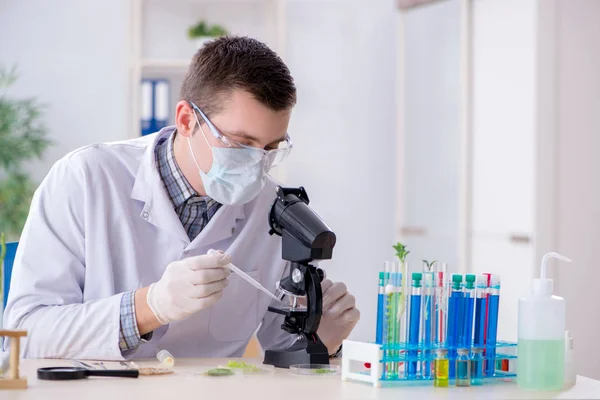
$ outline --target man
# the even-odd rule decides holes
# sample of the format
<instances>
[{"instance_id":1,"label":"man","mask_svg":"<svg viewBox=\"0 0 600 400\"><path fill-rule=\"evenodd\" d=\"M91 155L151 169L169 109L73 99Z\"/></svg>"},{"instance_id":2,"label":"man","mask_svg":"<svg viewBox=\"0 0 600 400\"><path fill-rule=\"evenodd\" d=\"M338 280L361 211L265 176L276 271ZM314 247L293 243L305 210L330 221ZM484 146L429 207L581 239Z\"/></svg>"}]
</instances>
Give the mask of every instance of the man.
<instances>
[{"instance_id":1,"label":"man","mask_svg":"<svg viewBox=\"0 0 600 400\"><path fill-rule=\"evenodd\" d=\"M255 330L263 348L281 348L291 344L295 337L281 330L282 316L266 311L271 300L236 275L231 275L226 265L232 262L269 289L285 274L286 262L281 259L281 238L268 235L268 211L275 197L276 184L267 174L270 167L284 160L293 145L287 132L291 111L296 101L296 89L288 68L274 52L258 41L243 37L223 37L206 44L194 57L181 87L181 99L176 106L175 125L143 138L116 143L92 145L70 153L55 164L35 194L16 257L5 318L5 327L29 331L23 346L24 357L88 358L114 360L136 357L154 357L157 349L166 348L176 357L240 357ZM331 355L336 353L359 319L354 297L347 292L344 284L322 281L324 314L318 332ZM221 250L215 255L206 255L209 249Z\"/></svg>"}]
</instances>

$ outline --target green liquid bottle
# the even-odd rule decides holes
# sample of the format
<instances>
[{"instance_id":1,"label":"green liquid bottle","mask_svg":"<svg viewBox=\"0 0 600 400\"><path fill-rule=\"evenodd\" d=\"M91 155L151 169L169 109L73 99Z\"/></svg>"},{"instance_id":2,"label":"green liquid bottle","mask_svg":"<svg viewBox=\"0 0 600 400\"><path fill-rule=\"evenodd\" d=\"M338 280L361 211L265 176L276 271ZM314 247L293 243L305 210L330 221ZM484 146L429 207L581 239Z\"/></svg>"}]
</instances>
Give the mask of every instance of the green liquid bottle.
<instances>
[{"instance_id":1,"label":"green liquid bottle","mask_svg":"<svg viewBox=\"0 0 600 400\"><path fill-rule=\"evenodd\" d=\"M564 382L564 338L557 340L532 340L520 339L518 343L518 369L517 380L518 384L521 388L537 390L562 390Z\"/></svg>"},{"instance_id":2,"label":"green liquid bottle","mask_svg":"<svg viewBox=\"0 0 600 400\"><path fill-rule=\"evenodd\" d=\"M549 253L542 258L541 279L534 279L532 295L519 300L518 333L518 365L517 382L520 388L524 389L545 391L562 390L564 381L565 325L565 302L563 298L552 295L553 289L553 279L546 279L546 265L549 258L555 258L565 261L571 260L556 253Z\"/></svg>"}]
</instances>

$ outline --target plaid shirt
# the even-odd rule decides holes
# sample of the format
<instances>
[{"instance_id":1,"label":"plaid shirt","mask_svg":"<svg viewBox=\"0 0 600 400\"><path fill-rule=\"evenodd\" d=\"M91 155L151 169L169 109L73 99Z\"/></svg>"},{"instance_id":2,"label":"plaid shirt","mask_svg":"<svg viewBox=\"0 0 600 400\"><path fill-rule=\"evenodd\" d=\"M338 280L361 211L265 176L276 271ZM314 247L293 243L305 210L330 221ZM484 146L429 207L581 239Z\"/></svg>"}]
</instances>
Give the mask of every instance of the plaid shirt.
<instances>
[{"instance_id":1,"label":"plaid shirt","mask_svg":"<svg viewBox=\"0 0 600 400\"><path fill-rule=\"evenodd\" d=\"M169 197L178 216L191 242L201 232L221 206L221 204L206 196L199 196L184 176L176 162L174 155L173 147L176 131L167 138L160 138L155 148L155 155L157 168ZM139 333L135 313L134 295L135 291L124 293L121 300L120 315L120 335L119 345L122 352L124 351L136 349L143 340L151 339L151 333L142 338Z\"/></svg>"}]
</instances>

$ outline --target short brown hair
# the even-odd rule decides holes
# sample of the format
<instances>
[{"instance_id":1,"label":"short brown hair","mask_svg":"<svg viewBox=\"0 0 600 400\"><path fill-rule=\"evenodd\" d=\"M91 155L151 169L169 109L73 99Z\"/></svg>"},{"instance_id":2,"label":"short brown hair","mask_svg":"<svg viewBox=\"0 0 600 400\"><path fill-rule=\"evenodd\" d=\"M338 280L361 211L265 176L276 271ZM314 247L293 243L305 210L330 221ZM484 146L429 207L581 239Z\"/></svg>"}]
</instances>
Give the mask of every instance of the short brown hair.
<instances>
[{"instance_id":1,"label":"short brown hair","mask_svg":"<svg viewBox=\"0 0 600 400\"><path fill-rule=\"evenodd\" d=\"M289 70L281 58L265 44L252 38L236 36L227 36L218 38L207 43L195 54L181 86L181 100L192 101L208 115L219 112L223 102L233 89L241 89L246 91L263 104L275 111L283 111L291 109L296 104L296 88Z\"/></svg>"}]
</instances>

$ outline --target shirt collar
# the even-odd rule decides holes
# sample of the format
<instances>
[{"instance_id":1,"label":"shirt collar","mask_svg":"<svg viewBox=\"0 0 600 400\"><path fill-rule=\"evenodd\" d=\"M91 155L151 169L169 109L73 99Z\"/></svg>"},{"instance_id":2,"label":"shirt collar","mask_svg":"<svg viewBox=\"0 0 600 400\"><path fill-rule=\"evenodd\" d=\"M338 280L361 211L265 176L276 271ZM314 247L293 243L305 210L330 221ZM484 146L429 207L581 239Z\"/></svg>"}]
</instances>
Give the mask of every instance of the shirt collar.
<instances>
[{"instance_id":1,"label":"shirt collar","mask_svg":"<svg viewBox=\"0 0 600 400\"><path fill-rule=\"evenodd\" d=\"M157 144L156 151L156 155L158 170L169 197L175 209L189 200L195 198L207 202L207 208L216 203L216 201L207 196L199 196L185 177L177 163L175 158L173 145L177 132L175 129L170 136L162 139Z\"/></svg>"}]
</instances>

